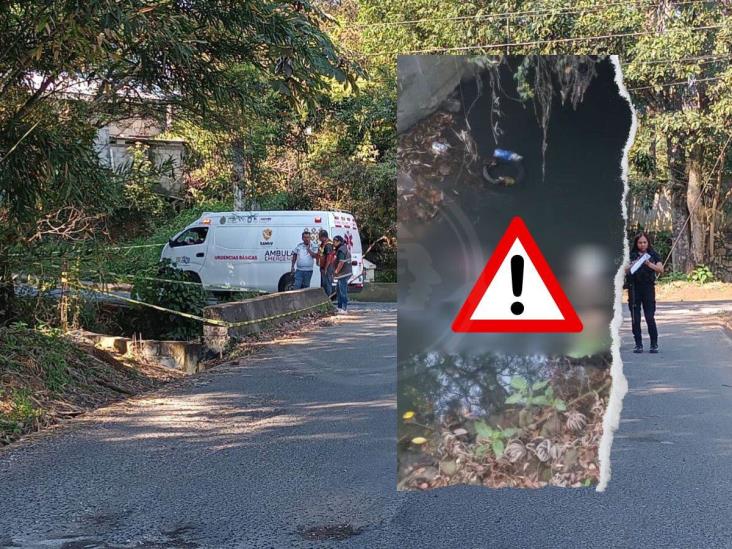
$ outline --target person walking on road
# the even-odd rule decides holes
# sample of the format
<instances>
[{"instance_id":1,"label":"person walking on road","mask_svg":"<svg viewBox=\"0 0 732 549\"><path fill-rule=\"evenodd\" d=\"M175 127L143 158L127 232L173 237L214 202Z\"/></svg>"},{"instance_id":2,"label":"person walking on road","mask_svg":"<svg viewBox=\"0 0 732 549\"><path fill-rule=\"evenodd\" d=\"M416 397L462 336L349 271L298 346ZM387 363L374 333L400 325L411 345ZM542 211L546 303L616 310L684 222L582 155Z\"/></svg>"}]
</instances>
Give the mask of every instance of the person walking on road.
<instances>
[{"instance_id":1,"label":"person walking on road","mask_svg":"<svg viewBox=\"0 0 732 549\"><path fill-rule=\"evenodd\" d=\"M635 342L634 353L643 353L640 312L642 307L650 339L650 353L658 353L658 333L654 315L656 307L655 292L655 276L664 273L663 264L657 252L651 248L648 236L644 233L639 233L634 239L632 248L630 252L630 264L625 269L628 280L628 299L632 323L632 331Z\"/></svg>"},{"instance_id":2,"label":"person walking on road","mask_svg":"<svg viewBox=\"0 0 732 549\"><path fill-rule=\"evenodd\" d=\"M334 277L337 283L337 305L338 311L342 314L347 312L348 298L348 283L352 275L351 254L342 236L336 235L333 239L333 243L336 251Z\"/></svg>"},{"instance_id":3,"label":"person walking on road","mask_svg":"<svg viewBox=\"0 0 732 549\"><path fill-rule=\"evenodd\" d=\"M311 280L316 257L318 257L316 245L311 242L311 235L309 231L305 230L302 234L302 242L297 245L292 253L292 257L291 272L294 273L294 289L310 288Z\"/></svg>"},{"instance_id":4,"label":"person walking on road","mask_svg":"<svg viewBox=\"0 0 732 549\"><path fill-rule=\"evenodd\" d=\"M329 237L328 232L324 229L320 229L319 234L320 246L318 256L318 261L320 269L321 279L321 286L329 298L333 293L333 287L335 263L335 252L333 244Z\"/></svg>"}]
</instances>

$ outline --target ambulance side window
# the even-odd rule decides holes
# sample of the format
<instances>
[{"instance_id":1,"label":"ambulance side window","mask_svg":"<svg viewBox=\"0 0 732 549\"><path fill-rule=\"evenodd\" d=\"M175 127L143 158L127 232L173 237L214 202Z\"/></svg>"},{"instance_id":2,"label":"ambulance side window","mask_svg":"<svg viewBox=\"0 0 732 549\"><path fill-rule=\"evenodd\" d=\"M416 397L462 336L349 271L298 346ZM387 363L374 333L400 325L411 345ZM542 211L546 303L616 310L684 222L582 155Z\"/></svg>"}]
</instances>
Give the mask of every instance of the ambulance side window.
<instances>
[{"instance_id":1,"label":"ambulance side window","mask_svg":"<svg viewBox=\"0 0 732 549\"><path fill-rule=\"evenodd\" d=\"M195 245L204 243L209 229L208 227L195 227L187 230L170 243L171 247L175 247Z\"/></svg>"}]
</instances>

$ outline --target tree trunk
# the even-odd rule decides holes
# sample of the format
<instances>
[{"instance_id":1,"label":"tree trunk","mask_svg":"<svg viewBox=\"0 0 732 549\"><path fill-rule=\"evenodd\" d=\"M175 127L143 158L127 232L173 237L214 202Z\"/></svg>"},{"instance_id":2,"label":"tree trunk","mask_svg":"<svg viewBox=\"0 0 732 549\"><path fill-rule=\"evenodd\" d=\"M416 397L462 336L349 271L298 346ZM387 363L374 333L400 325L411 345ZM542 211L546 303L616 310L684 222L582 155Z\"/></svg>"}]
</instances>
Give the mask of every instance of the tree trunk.
<instances>
[{"instance_id":1,"label":"tree trunk","mask_svg":"<svg viewBox=\"0 0 732 549\"><path fill-rule=\"evenodd\" d=\"M715 232L717 213L717 209L722 186L723 174L723 170L719 169L713 197L712 205L709 217L709 258L712 263L715 259L715 240L716 236Z\"/></svg>"},{"instance_id":2,"label":"tree trunk","mask_svg":"<svg viewBox=\"0 0 732 549\"><path fill-rule=\"evenodd\" d=\"M691 240L691 257L695 265L704 263L704 241L706 232L704 225L703 205L702 201L703 181L702 172L703 150L700 145L695 145L690 152L688 160L688 181L686 197L689 214L689 225Z\"/></svg>"},{"instance_id":3,"label":"tree trunk","mask_svg":"<svg viewBox=\"0 0 732 549\"><path fill-rule=\"evenodd\" d=\"M7 254L7 249L0 249L0 326L8 323L13 317L15 302L15 296L14 283L12 277L12 273Z\"/></svg>"},{"instance_id":4,"label":"tree trunk","mask_svg":"<svg viewBox=\"0 0 732 549\"><path fill-rule=\"evenodd\" d=\"M667 139L667 150L671 201L672 235L674 246L672 252L672 267L674 271L689 273L693 267L690 248L690 230L687 222L688 212L686 196L686 188L683 150L679 145L672 144L670 135Z\"/></svg>"},{"instance_id":5,"label":"tree trunk","mask_svg":"<svg viewBox=\"0 0 732 549\"><path fill-rule=\"evenodd\" d=\"M233 153L233 198L235 211L243 211L244 207L245 166L244 146L241 140L237 139L232 145Z\"/></svg>"}]
</instances>

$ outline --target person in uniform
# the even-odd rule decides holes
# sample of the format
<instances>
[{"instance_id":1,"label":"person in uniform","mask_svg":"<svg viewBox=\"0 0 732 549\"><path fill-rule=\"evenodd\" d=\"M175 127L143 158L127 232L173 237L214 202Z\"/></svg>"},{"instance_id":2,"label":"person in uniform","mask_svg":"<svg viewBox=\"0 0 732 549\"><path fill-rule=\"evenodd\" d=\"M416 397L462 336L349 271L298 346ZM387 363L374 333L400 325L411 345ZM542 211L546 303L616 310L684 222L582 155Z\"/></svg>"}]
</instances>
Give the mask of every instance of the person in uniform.
<instances>
[{"instance_id":1,"label":"person in uniform","mask_svg":"<svg viewBox=\"0 0 732 549\"><path fill-rule=\"evenodd\" d=\"M642 307L650 339L650 353L658 353L658 333L654 315L656 307L655 294L655 284L656 276L662 274L664 270L662 261L656 251L651 248L649 237L644 233L640 233L634 237L630 255L630 264L625 269L627 278L628 294L628 300L632 322L632 331L635 343L634 353L643 353L643 347L641 329L641 309ZM635 272L631 273L631 268L645 253L649 256Z\"/></svg>"},{"instance_id":2,"label":"person in uniform","mask_svg":"<svg viewBox=\"0 0 732 549\"><path fill-rule=\"evenodd\" d=\"M302 234L302 241L295 248L292 253L292 258L291 271L294 275L294 289L309 288L313 271L315 260L318 256L317 251L317 246L311 242L311 233L306 229Z\"/></svg>"},{"instance_id":3,"label":"person in uniform","mask_svg":"<svg viewBox=\"0 0 732 549\"><path fill-rule=\"evenodd\" d=\"M318 234L320 243L318 256L318 260L321 276L321 286L324 290L326 294L330 297L333 292L333 282L335 263L335 252L333 244L329 237L327 230L321 229Z\"/></svg>"},{"instance_id":4,"label":"person in uniform","mask_svg":"<svg viewBox=\"0 0 732 549\"><path fill-rule=\"evenodd\" d=\"M336 235L333 239L333 243L336 251L334 277L337 283L337 304L338 312L342 314L346 313L348 302L348 284L352 275L351 254L342 236Z\"/></svg>"}]
</instances>

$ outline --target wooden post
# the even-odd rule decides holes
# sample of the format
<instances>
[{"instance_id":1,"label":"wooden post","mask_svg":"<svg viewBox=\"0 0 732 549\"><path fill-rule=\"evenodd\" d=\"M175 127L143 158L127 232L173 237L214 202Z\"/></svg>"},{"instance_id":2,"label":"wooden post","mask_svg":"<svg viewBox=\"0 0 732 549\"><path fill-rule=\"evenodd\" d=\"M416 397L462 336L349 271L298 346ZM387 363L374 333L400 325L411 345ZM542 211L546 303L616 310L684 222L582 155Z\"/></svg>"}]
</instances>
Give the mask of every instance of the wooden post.
<instances>
[{"instance_id":1,"label":"wooden post","mask_svg":"<svg viewBox=\"0 0 732 549\"><path fill-rule=\"evenodd\" d=\"M69 291L68 278L68 261L64 260L62 263L62 268L60 280L61 286L61 294L59 302L59 308L60 324L61 330L65 333L68 329L68 295Z\"/></svg>"}]
</instances>

